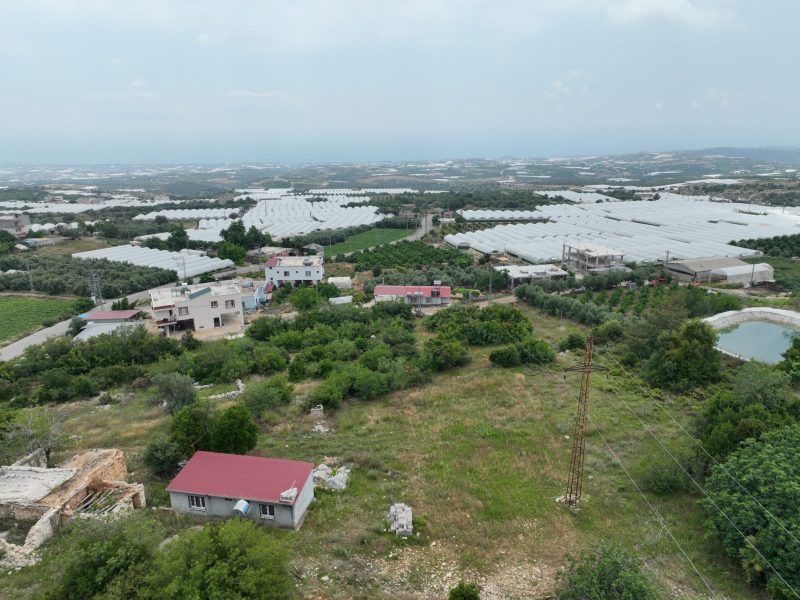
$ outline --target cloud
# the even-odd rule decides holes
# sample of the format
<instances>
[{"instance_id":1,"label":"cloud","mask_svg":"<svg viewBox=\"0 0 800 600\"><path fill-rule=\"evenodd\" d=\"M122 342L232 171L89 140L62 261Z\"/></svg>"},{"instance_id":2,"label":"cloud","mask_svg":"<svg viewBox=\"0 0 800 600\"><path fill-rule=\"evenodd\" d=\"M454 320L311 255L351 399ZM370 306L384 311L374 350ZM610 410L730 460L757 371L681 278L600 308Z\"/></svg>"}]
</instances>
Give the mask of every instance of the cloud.
<instances>
[{"instance_id":1,"label":"cloud","mask_svg":"<svg viewBox=\"0 0 800 600\"><path fill-rule=\"evenodd\" d=\"M574 98L585 95L589 89L589 83L591 78L589 74L579 69L571 69L563 74L552 82L550 86L544 93L546 97L554 99Z\"/></svg>"},{"instance_id":2,"label":"cloud","mask_svg":"<svg viewBox=\"0 0 800 600\"><path fill-rule=\"evenodd\" d=\"M88 94L85 97L90 100L109 100L140 99L156 99L160 97L159 95L147 90L133 89L123 91L103 92Z\"/></svg>"},{"instance_id":3,"label":"cloud","mask_svg":"<svg viewBox=\"0 0 800 600\"><path fill-rule=\"evenodd\" d=\"M128 85L128 89L140 89L146 87L147 82L143 78L139 77L131 81Z\"/></svg>"},{"instance_id":4,"label":"cloud","mask_svg":"<svg viewBox=\"0 0 800 600\"><path fill-rule=\"evenodd\" d=\"M664 108L664 104L660 101L658 101L653 104L653 109L659 111L663 110Z\"/></svg>"},{"instance_id":5,"label":"cloud","mask_svg":"<svg viewBox=\"0 0 800 600\"><path fill-rule=\"evenodd\" d=\"M705 96L708 101L717 104L722 108L730 108L734 103L734 99L731 94L725 91L714 88L709 88L706 92Z\"/></svg>"},{"instance_id":6,"label":"cloud","mask_svg":"<svg viewBox=\"0 0 800 600\"><path fill-rule=\"evenodd\" d=\"M251 98L277 100L287 101L295 99L292 95L278 90L261 90L239 89L235 89L227 92L226 95L230 97L245 98Z\"/></svg>"},{"instance_id":7,"label":"cloud","mask_svg":"<svg viewBox=\"0 0 800 600\"><path fill-rule=\"evenodd\" d=\"M720 9L706 2L702 4L696 0L613 0L605 3L608 16L614 21L625 24L634 23L646 20L655 20L660 19L672 21L699 28L705 28L737 22L737 16L729 11Z\"/></svg>"}]
</instances>

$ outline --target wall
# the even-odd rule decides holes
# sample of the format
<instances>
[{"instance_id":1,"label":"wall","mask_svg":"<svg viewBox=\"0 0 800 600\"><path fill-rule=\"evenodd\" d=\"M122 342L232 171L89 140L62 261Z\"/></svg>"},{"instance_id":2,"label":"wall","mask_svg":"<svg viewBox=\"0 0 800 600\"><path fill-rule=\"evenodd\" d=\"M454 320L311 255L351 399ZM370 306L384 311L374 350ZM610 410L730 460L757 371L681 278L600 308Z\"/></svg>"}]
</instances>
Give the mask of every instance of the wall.
<instances>
[{"instance_id":1,"label":"wall","mask_svg":"<svg viewBox=\"0 0 800 600\"><path fill-rule=\"evenodd\" d=\"M787 310L764 307L756 307L752 308L747 308L737 311L729 311L706 318L704 322L708 323L713 329L723 329L747 321L765 321L798 327L800 327L800 313Z\"/></svg>"},{"instance_id":2,"label":"wall","mask_svg":"<svg viewBox=\"0 0 800 600\"><path fill-rule=\"evenodd\" d=\"M207 518L229 518L233 516L232 511L239 498L227 499L220 497L205 496L206 506L206 511L195 510L189 507L188 494L177 492L170 492L170 496L172 508L175 512ZM245 498L251 505L247 518L266 526L295 529L295 519L292 505L275 504L275 520L259 518L259 503Z\"/></svg>"},{"instance_id":3,"label":"wall","mask_svg":"<svg viewBox=\"0 0 800 600\"><path fill-rule=\"evenodd\" d=\"M313 475L311 473L301 490L294 506L294 528L297 529L302 525L309 505L314 499L314 492Z\"/></svg>"}]
</instances>

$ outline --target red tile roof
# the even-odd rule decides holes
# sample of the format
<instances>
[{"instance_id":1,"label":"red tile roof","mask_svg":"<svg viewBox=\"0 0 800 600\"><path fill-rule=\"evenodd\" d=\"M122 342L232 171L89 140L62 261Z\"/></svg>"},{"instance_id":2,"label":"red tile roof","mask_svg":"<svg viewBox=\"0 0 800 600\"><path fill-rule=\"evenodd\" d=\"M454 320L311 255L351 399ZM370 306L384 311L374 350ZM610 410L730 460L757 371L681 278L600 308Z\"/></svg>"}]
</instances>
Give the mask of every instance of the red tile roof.
<instances>
[{"instance_id":1,"label":"red tile roof","mask_svg":"<svg viewBox=\"0 0 800 600\"><path fill-rule=\"evenodd\" d=\"M280 263L280 258L276 256L268 259L266 263L266 267L275 267L279 265Z\"/></svg>"},{"instance_id":2,"label":"red tile roof","mask_svg":"<svg viewBox=\"0 0 800 600\"><path fill-rule=\"evenodd\" d=\"M141 311L137 310L111 310L107 311L94 311L84 314L83 318L88 321L120 320L125 320L130 319Z\"/></svg>"},{"instance_id":3,"label":"red tile roof","mask_svg":"<svg viewBox=\"0 0 800 600\"><path fill-rule=\"evenodd\" d=\"M280 498L281 493L293 487L299 490L292 505L299 496L313 469L312 463L298 461L198 451L191 458L165 490L175 492L267 502L281 503Z\"/></svg>"},{"instance_id":4,"label":"red tile roof","mask_svg":"<svg viewBox=\"0 0 800 600\"><path fill-rule=\"evenodd\" d=\"M373 296L382 296L386 295L403 296L421 294L425 297L432 297L432 290L439 290L439 297L446 298L451 298L451 286L410 286L388 285L379 285L374 288Z\"/></svg>"}]
</instances>

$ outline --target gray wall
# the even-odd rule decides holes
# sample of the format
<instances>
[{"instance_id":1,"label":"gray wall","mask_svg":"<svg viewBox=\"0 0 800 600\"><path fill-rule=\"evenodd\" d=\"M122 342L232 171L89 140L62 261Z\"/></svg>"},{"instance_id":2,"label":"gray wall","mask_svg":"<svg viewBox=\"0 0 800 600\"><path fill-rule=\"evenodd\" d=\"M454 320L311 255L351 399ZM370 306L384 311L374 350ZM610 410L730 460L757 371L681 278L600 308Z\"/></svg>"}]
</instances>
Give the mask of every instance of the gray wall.
<instances>
[{"instance_id":1,"label":"gray wall","mask_svg":"<svg viewBox=\"0 0 800 600\"><path fill-rule=\"evenodd\" d=\"M310 477L301 491L295 506L275 503L275 519L265 519L260 517L259 502L245 498L250 504L250 509L246 517L256 522L266 526L294 529L299 527L302 523L307 509L314 496L312 478ZM230 518L234 507L239 498L234 498L227 500L221 497L204 496L206 505L206 511L190 509L188 498L189 494L177 492L170 492L171 505L173 510L180 513L211 518Z\"/></svg>"}]
</instances>

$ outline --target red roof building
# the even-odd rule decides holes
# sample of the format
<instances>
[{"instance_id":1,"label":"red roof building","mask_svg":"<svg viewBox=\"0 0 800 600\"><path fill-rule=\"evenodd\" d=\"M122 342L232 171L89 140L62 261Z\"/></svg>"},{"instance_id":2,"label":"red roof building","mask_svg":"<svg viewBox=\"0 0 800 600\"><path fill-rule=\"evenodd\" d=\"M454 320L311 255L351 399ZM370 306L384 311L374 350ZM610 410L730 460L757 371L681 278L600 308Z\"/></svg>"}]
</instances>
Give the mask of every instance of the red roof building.
<instances>
[{"instance_id":1,"label":"red roof building","mask_svg":"<svg viewBox=\"0 0 800 600\"><path fill-rule=\"evenodd\" d=\"M165 490L170 493L172 508L177 512L213 517L242 516L279 527L296 528L302 523L307 507L313 499L312 463L298 461L197 451Z\"/></svg>"},{"instance_id":2,"label":"red roof building","mask_svg":"<svg viewBox=\"0 0 800 600\"><path fill-rule=\"evenodd\" d=\"M123 310L93 311L80 316L87 322L123 322L130 321L133 317L142 311L130 309L132 310Z\"/></svg>"},{"instance_id":3,"label":"red roof building","mask_svg":"<svg viewBox=\"0 0 800 600\"><path fill-rule=\"evenodd\" d=\"M411 286L389 285L379 285L374 288L373 294L376 302L387 301L403 301L408 304L427 306L445 305L449 304L451 296L451 290L450 286Z\"/></svg>"}]
</instances>

